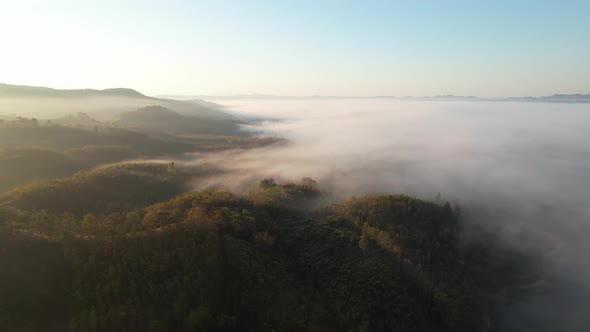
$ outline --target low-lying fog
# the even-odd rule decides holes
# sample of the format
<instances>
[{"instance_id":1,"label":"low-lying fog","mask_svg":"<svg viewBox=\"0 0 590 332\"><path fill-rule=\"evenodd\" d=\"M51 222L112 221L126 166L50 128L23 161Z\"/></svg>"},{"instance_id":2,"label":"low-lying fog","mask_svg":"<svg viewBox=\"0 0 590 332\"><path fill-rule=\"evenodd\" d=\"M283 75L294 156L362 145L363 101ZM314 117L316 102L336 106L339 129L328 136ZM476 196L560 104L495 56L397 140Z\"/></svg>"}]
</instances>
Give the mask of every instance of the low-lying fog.
<instances>
[{"instance_id":1,"label":"low-lying fog","mask_svg":"<svg viewBox=\"0 0 590 332\"><path fill-rule=\"evenodd\" d=\"M216 158L230 171L232 178L214 179L204 185L221 184L237 191L264 177L295 181L305 176L313 177L323 188L333 192L340 198L371 193L405 193L432 200L439 191L444 201L458 201L467 210L474 210L483 223L497 225L508 238L524 234L535 246L537 254L545 259L545 276L539 284L537 294L512 307L506 319L507 330L522 331L580 331L590 329L590 265L587 257L590 247L590 104L563 104L508 102L467 102L401 101L382 99L301 99L297 100L223 100L217 102L226 106L230 112L277 120L264 122L250 129L287 138L291 143L261 150L228 153ZM204 155L195 155L197 162L206 160Z\"/></svg>"}]
</instances>

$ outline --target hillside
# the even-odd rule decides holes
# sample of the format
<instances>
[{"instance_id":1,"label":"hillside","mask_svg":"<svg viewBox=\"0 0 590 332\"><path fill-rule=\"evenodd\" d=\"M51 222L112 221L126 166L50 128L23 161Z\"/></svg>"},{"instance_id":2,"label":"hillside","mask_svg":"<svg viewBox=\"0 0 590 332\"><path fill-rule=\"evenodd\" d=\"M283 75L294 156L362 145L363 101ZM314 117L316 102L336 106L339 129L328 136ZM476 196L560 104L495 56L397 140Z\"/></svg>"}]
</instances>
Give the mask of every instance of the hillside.
<instances>
[{"instance_id":1,"label":"hillside","mask_svg":"<svg viewBox=\"0 0 590 332\"><path fill-rule=\"evenodd\" d=\"M213 103L201 101L182 101L150 97L142 94L132 89L122 88L98 90L92 89L78 89L72 90L4 84L0 84L0 115L13 114L18 113L19 116L28 117L35 117L43 119L62 117L69 114L85 113L100 120L114 120L119 113L132 111L145 106L158 105L182 114L197 116L207 119L226 120L233 120L232 116L222 111L222 107Z\"/></svg>"},{"instance_id":2,"label":"hillside","mask_svg":"<svg viewBox=\"0 0 590 332\"><path fill-rule=\"evenodd\" d=\"M236 127L239 123L237 120L233 121L226 119L203 119L205 118L189 115L182 115L167 108L160 106L146 106L134 111L121 113L114 125L130 128L181 135L208 134L226 135L236 133Z\"/></svg>"},{"instance_id":3,"label":"hillside","mask_svg":"<svg viewBox=\"0 0 590 332\"><path fill-rule=\"evenodd\" d=\"M499 305L507 301L522 262L508 259L520 256L514 252L500 252L496 246L478 245L467 247L459 240L460 220L447 204L442 206L401 195L367 196L333 204L323 202L320 209L311 209L309 203L329 197L307 181L302 184L278 184L265 179L259 188L244 197L220 190L208 190L183 194L170 200L140 209L130 206L111 214L106 211L82 215L78 210L68 212L68 208L95 208L80 204L61 205L62 195L47 195L42 201L49 213L32 206L20 205L21 210L0 209L0 238L6 243L0 253L0 265L11 267L0 276L0 328L39 330L102 331L343 331L484 331L494 322ZM97 200L122 202L120 198L88 189L82 180L71 184ZM143 192L146 188L120 183L125 192ZM61 210L50 210L55 206L63 206ZM492 298L487 293L504 295Z\"/></svg>"},{"instance_id":4,"label":"hillside","mask_svg":"<svg viewBox=\"0 0 590 332\"><path fill-rule=\"evenodd\" d=\"M37 181L43 179L61 177L72 174L80 168L77 164L60 153L50 150L34 148L10 148L8 149L0 148L0 168L3 172L0 176L0 192L20 184Z\"/></svg>"},{"instance_id":5,"label":"hillside","mask_svg":"<svg viewBox=\"0 0 590 332\"><path fill-rule=\"evenodd\" d=\"M68 123L72 126L58 125L54 122L46 122L35 119L19 118L12 120L0 120L0 192L21 184L31 183L44 179L69 176L80 170L89 169L101 165L127 160L161 158L168 159L181 158L184 153L203 151L218 151L238 148L242 149L255 148L277 143L283 140L271 138L259 138L244 136L196 135L177 136L172 134L150 131L139 132L130 128L114 128L110 124L101 122L98 124L86 115L77 115L61 119L61 123ZM136 120L141 121L141 116Z\"/></svg>"},{"instance_id":6,"label":"hillside","mask_svg":"<svg viewBox=\"0 0 590 332\"><path fill-rule=\"evenodd\" d=\"M21 123L14 125L0 126L0 148L41 148L59 151L65 151L69 149L97 146L126 146L132 148L132 156L140 156L149 157L157 155L175 155L195 151L198 144L191 144L190 140L172 135L160 135L156 132L149 133L136 131L131 128L122 128L107 126L100 127L92 126L86 128L65 126L49 124L45 125L25 125Z\"/></svg>"},{"instance_id":7,"label":"hillside","mask_svg":"<svg viewBox=\"0 0 590 332\"><path fill-rule=\"evenodd\" d=\"M135 90L124 88L116 88L100 90L94 89L56 89L44 87L17 85L6 84L0 83L0 97L13 97L17 96L22 97L41 97L64 98L81 98L95 96L114 96L129 97L150 98Z\"/></svg>"},{"instance_id":8,"label":"hillside","mask_svg":"<svg viewBox=\"0 0 590 332\"><path fill-rule=\"evenodd\" d=\"M84 113L79 112L75 114L68 114L62 117L45 120L53 124L65 126L78 126L82 127L107 126L109 123L102 122L95 119Z\"/></svg>"},{"instance_id":9,"label":"hillside","mask_svg":"<svg viewBox=\"0 0 590 332\"><path fill-rule=\"evenodd\" d=\"M169 175L165 164L125 163L100 168L87 172L81 172L72 177L46 181L26 186L22 186L0 195L0 202L10 202L8 205L22 209L29 210L45 211L59 215L68 212L81 216L87 213L108 213L125 211L137 207L144 206L168 199L185 191L184 184L189 175L185 173L180 173ZM192 176L198 175L193 172Z\"/></svg>"}]
</instances>

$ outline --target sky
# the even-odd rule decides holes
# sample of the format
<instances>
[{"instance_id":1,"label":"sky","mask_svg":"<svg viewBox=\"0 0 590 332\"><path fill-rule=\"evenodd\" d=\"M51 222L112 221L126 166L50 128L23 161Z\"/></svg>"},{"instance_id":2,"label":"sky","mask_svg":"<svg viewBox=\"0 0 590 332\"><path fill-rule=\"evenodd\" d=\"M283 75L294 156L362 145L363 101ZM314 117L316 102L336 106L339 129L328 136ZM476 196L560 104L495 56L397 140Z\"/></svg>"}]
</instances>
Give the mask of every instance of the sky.
<instances>
[{"instance_id":1,"label":"sky","mask_svg":"<svg viewBox=\"0 0 590 332\"><path fill-rule=\"evenodd\" d=\"M590 1L369 1L294 1L120 1L0 0L0 82L61 88L97 88L130 87L147 94L218 95L248 94L358 96L390 95L394 96L469 95L492 97L549 95L555 93L590 93Z\"/></svg>"}]
</instances>

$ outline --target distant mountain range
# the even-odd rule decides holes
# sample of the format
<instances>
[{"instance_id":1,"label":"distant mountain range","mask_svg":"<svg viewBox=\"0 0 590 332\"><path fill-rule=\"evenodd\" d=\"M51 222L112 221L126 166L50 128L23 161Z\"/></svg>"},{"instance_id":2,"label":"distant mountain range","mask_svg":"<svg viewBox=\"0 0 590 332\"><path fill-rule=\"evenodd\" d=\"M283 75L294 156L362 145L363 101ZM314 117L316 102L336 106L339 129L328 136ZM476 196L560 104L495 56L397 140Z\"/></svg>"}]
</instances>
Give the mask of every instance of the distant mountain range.
<instances>
[{"instance_id":1,"label":"distant mountain range","mask_svg":"<svg viewBox=\"0 0 590 332\"><path fill-rule=\"evenodd\" d=\"M546 96L532 97L533 96L521 97L489 98L473 96L442 95L436 96L353 96L346 97L338 96L321 96L317 95L309 96L284 96L257 94L244 94L242 95L227 95L223 96L215 95L196 95L192 96L176 95L164 95L159 97L178 100L191 100L195 99L216 100L273 99L373 99L377 98L382 99L408 100L425 101L474 101L497 102L532 102L555 103L590 103L590 94L554 94L550 96Z\"/></svg>"},{"instance_id":2,"label":"distant mountain range","mask_svg":"<svg viewBox=\"0 0 590 332\"><path fill-rule=\"evenodd\" d=\"M372 99L376 98L385 99L429 101L475 101L498 102L533 102L556 103L590 103L590 94L554 94L550 96L538 96L491 98L472 96L442 95L432 96L352 96L348 97L315 95L309 96L286 96L259 94L222 95L162 95L153 97L145 95L133 89L127 88L116 88L99 90L95 89L56 89L45 87L41 87L5 84L0 83L0 99L5 98L57 98L74 100L80 98L98 97L121 98L130 100L141 101L139 107L154 105L160 105L181 113L190 114L195 112L210 116L220 115L221 106L204 100L261 99Z\"/></svg>"}]
</instances>

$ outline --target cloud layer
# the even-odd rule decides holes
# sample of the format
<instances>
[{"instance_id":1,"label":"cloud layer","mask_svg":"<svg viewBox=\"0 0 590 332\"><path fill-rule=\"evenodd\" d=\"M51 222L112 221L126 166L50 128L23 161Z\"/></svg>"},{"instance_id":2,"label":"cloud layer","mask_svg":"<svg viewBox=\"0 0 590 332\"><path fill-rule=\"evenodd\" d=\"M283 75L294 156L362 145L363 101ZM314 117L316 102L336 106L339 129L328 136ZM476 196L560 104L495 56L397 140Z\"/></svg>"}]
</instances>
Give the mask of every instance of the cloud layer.
<instances>
[{"instance_id":1,"label":"cloud layer","mask_svg":"<svg viewBox=\"0 0 590 332\"><path fill-rule=\"evenodd\" d=\"M253 151L231 152L216 156L194 155L194 163L214 162L223 165L228 174L201 182L199 186L221 185L234 190L244 190L263 178L297 181L306 175L314 178L326 189L333 191L340 198L371 193L405 193L432 200L438 191L446 201L460 201L464 207L486 211L480 221L492 224L508 234L527 234L545 263L546 272L539 294L513 306L506 319L507 330L532 331L561 329L573 332L590 326L589 308L590 265L585 257L590 248L590 175L590 105L507 102L428 102L369 99L365 100L246 100L220 101L231 111L244 115L277 119L252 128L266 134L282 136L290 140L289 144Z\"/></svg>"}]
</instances>

